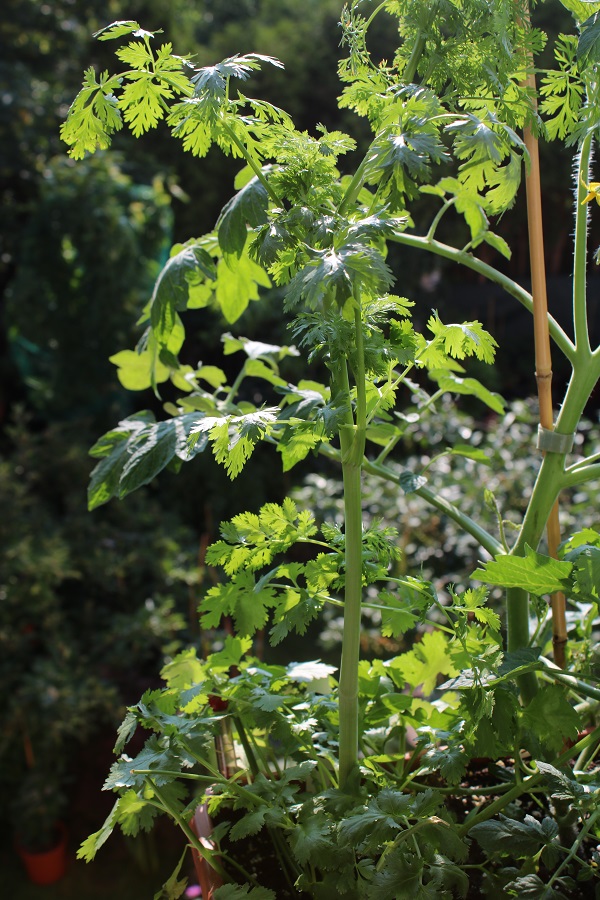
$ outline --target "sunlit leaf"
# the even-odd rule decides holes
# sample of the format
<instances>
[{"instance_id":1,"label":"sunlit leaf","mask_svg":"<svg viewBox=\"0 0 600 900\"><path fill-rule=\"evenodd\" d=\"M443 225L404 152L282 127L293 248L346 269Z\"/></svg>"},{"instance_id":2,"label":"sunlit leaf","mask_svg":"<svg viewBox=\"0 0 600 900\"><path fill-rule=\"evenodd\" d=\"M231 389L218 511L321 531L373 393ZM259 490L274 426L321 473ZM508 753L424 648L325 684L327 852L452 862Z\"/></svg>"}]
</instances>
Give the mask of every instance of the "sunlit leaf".
<instances>
[{"instance_id":1,"label":"sunlit leaf","mask_svg":"<svg viewBox=\"0 0 600 900\"><path fill-rule=\"evenodd\" d=\"M524 556L500 555L493 560L487 562L473 573L472 577L489 584L495 584L505 587L517 587L538 595L568 590L568 580L573 568L572 563L553 559L526 547Z\"/></svg>"}]
</instances>

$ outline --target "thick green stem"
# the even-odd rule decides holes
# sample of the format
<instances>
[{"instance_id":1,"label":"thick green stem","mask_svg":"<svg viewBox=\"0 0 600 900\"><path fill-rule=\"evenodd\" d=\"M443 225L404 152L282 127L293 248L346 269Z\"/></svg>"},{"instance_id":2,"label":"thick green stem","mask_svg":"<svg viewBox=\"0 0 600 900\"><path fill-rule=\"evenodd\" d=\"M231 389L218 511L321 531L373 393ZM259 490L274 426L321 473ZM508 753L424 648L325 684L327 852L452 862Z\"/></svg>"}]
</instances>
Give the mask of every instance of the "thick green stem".
<instances>
[{"instance_id":1,"label":"thick green stem","mask_svg":"<svg viewBox=\"0 0 600 900\"><path fill-rule=\"evenodd\" d=\"M355 321L357 360L355 370L355 378L357 390L356 424L346 423L339 428L344 492L345 532L345 577L344 620L339 690L339 770L340 786L343 790L358 762L358 670L359 662L362 595L362 509L361 470L364 453L366 423L365 376L361 316L358 308ZM350 391L347 382L347 369L345 365L342 372L342 379L345 372L347 404L350 405Z\"/></svg>"},{"instance_id":2,"label":"thick green stem","mask_svg":"<svg viewBox=\"0 0 600 900\"><path fill-rule=\"evenodd\" d=\"M567 480L564 469L565 454L546 453L542 461L519 536L511 551L512 555L523 555L527 545L536 549L543 534L549 515L561 489L566 486ZM574 370L555 429L561 433L570 434L576 427L586 402L597 379L596 366L591 365L589 349L578 350ZM516 588L507 590L507 611L508 651L515 651L529 644L529 604L527 592ZM535 690L536 677L531 674L520 679L519 683L523 699L527 702Z\"/></svg>"},{"instance_id":3,"label":"thick green stem","mask_svg":"<svg viewBox=\"0 0 600 900\"><path fill-rule=\"evenodd\" d=\"M530 641L529 624L529 598L527 592L519 588L508 588L506 592L507 626L507 652L513 652L528 646ZM525 704L529 703L537 692L538 687L536 673L531 672L518 676L517 680L521 697Z\"/></svg>"},{"instance_id":4,"label":"thick green stem","mask_svg":"<svg viewBox=\"0 0 600 900\"><path fill-rule=\"evenodd\" d=\"M403 74L403 79L406 84L409 84L413 82L417 71L418 64L425 48L426 42L425 36L420 33L415 43Z\"/></svg>"},{"instance_id":5,"label":"thick green stem","mask_svg":"<svg viewBox=\"0 0 600 900\"><path fill-rule=\"evenodd\" d=\"M513 555L522 555L526 544L536 549L543 533L549 514L559 493L571 480L564 470L565 455L548 452L543 458L517 541L511 551ZM600 374L600 360L584 348L577 351L574 368L561 409L556 422L556 431L562 434L572 434L576 429L586 404Z\"/></svg>"},{"instance_id":6,"label":"thick green stem","mask_svg":"<svg viewBox=\"0 0 600 900\"><path fill-rule=\"evenodd\" d=\"M345 426L340 429L340 440L342 451L342 465L344 490L346 563L345 568L345 595L343 641L339 690L339 755L340 787L344 787L351 773L357 764L358 732L358 673L360 638L362 587L362 531L361 496L361 468L352 461L356 431Z\"/></svg>"},{"instance_id":7,"label":"thick green stem","mask_svg":"<svg viewBox=\"0 0 600 900\"><path fill-rule=\"evenodd\" d=\"M339 207L338 211L340 215L345 215L349 209L356 200L362 189L367 173L367 167L370 154L370 147L357 169L348 186Z\"/></svg>"},{"instance_id":8,"label":"thick green stem","mask_svg":"<svg viewBox=\"0 0 600 900\"><path fill-rule=\"evenodd\" d=\"M373 11L368 19L365 24L365 29L368 29L374 20L381 11L384 10L387 5L388 0L383 0L383 2L379 4L377 8Z\"/></svg>"},{"instance_id":9,"label":"thick green stem","mask_svg":"<svg viewBox=\"0 0 600 900\"><path fill-rule=\"evenodd\" d=\"M580 484L600 479L600 463L592 465L583 465L580 467L570 469L565 475L564 482L564 488L574 487Z\"/></svg>"},{"instance_id":10,"label":"thick green stem","mask_svg":"<svg viewBox=\"0 0 600 900\"><path fill-rule=\"evenodd\" d=\"M578 349L585 349L590 352L589 334L587 316L587 287L586 283L587 267L588 206L584 201L587 191L586 185L589 181L589 170L592 145L592 136L588 135L582 143L578 161L576 194L577 198L575 216L574 276L573 285L573 314L575 345Z\"/></svg>"},{"instance_id":11,"label":"thick green stem","mask_svg":"<svg viewBox=\"0 0 600 900\"><path fill-rule=\"evenodd\" d=\"M549 514L563 485L564 459L564 454L547 453L541 463L540 467L527 508L519 535L511 551L511 555L520 556L524 555L526 545L536 550L543 534Z\"/></svg>"},{"instance_id":12,"label":"thick green stem","mask_svg":"<svg viewBox=\"0 0 600 900\"><path fill-rule=\"evenodd\" d=\"M565 454L547 452L543 458L518 538L511 551L511 555L522 556L527 545L537 550L553 506L560 492L569 481L565 471ZM565 434L571 434L576 428L588 398L598 378L598 366L589 349L585 345L577 348L572 375L561 410L556 423L556 431ZM507 645L509 651L515 651L529 644L529 601L527 593L519 588L507 590ZM532 674L520 678L519 683L523 700L527 703L535 691L536 677Z\"/></svg>"},{"instance_id":13,"label":"thick green stem","mask_svg":"<svg viewBox=\"0 0 600 900\"><path fill-rule=\"evenodd\" d=\"M578 349L577 357L574 363L572 376L568 385L564 400L556 421L556 430L561 433L566 434L574 433L577 428L586 405L600 375L600 354L592 353L586 348Z\"/></svg>"},{"instance_id":14,"label":"thick green stem","mask_svg":"<svg viewBox=\"0 0 600 900\"><path fill-rule=\"evenodd\" d=\"M544 458L526 513L524 522L518 539L511 551L513 555L522 556L526 545L536 548L544 531L548 517L561 487L561 477L564 464L564 455L547 454ZM510 653L528 646L530 642L529 619L529 596L526 590L518 588L508 588L506 594L507 626L507 648ZM537 692L537 676L533 673L528 673L519 677L518 682L522 701L527 704Z\"/></svg>"}]
</instances>

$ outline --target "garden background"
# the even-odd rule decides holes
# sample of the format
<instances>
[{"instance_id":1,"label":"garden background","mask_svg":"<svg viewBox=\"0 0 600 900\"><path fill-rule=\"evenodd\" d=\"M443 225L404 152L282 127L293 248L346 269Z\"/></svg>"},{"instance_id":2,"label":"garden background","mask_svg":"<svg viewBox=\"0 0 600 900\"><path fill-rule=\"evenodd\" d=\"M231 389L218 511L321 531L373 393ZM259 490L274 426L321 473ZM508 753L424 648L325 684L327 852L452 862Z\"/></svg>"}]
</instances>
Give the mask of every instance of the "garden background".
<instances>
[{"instance_id":1,"label":"garden background","mask_svg":"<svg viewBox=\"0 0 600 900\"><path fill-rule=\"evenodd\" d=\"M240 508L220 469L208 456L176 477L164 472L156 485L90 513L85 509L90 445L119 418L145 407L160 415L161 405L149 391L138 397L122 387L109 356L136 343L135 323L172 243L210 230L230 191L231 178L240 164L214 153L201 163L178 151L160 130L137 143L116 136L112 151L76 164L69 160L57 134L87 64L103 69L111 49L92 40L92 32L114 20L134 17L148 30L162 28L178 53L194 46L201 66L238 52L257 51L282 59L285 76L265 71L256 78L256 93L289 110L298 125L312 132L318 123L350 131L364 146L369 136L345 121L337 106L340 0L197 0L106 2L6 0L0 31L0 697L0 870L12 898L38 897L41 889L28 886L11 846L16 822L30 824L59 812L68 823L73 847L102 821L112 801L98 791L111 758L114 729L125 705L156 679L163 658L189 642L218 641L219 635L199 635L195 613L200 594L213 575L203 567L203 550L216 535L219 522ZM477 374L483 382L512 402L535 393L530 316L492 286L454 270L450 264L395 247L390 263L423 321L434 307L449 319L478 318L504 349L497 367ZM572 159L558 146L541 144L550 310L563 325L568 317L572 247L571 197L563 192ZM130 897L157 883L155 846L147 838L111 846L93 867L74 862L66 880L44 891L45 897ZM440 579L456 581L474 563L473 550L438 518L419 528L409 504L394 510L397 498L378 496L372 503L379 513L399 518L410 565ZM517 509L529 484L525 460L533 426L532 404L514 403L504 421L485 419L476 405L452 426L505 454L503 493ZM256 509L266 500L280 500L288 484L266 456L258 457L238 483L248 509ZM274 290L268 303L250 308L236 327L238 333L276 343L285 339L278 294ZM517 251L503 266L511 277L527 282L528 258L525 216L511 215L510 228L521 222L522 234L497 229ZM223 325L217 315L193 336L190 362L211 364ZM335 509L338 483L324 466L320 481L302 485L302 467L292 473L300 492L318 491L321 503ZM535 11L540 25L550 31L570 30L570 14L557 2L546 2ZM325 657L336 642L336 622L330 621L324 641L313 632L297 657ZM370 40L381 59L392 53L398 37L380 20ZM472 465L464 463L463 502L478 504ZM382 655L399 649L371 639L366 628L364 652ZM414 431L405 452L416 456L426 437ZM555 371L556 397L562 393L564 373ZM591 421L597 418L597 400L587 412Z\"/></svg>"}]
</instances>

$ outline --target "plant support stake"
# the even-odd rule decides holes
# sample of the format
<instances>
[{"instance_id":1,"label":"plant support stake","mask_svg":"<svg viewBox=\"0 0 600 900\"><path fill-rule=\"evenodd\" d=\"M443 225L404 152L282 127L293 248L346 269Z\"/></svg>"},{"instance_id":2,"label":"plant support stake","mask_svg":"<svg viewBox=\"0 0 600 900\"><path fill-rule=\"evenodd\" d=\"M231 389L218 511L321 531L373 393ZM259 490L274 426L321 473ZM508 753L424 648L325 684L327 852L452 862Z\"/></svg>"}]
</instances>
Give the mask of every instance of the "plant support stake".
<instances>
[{"instance_id":1,"label":"plant support stake","mask_svg":"<svg viewBox=\"0 0 600 900\"><path fill-rule=\"evenodd\" d=\"M527 124L524 129L524 139L530 162L529 170L526 174L526 194L533 304L535 367L539 404L539 418L542 429L552 431L554 427L552 396L552 367L548 315L541 195L541 185L538 140ZM567 638L565 608L565 595L561 592L556 592L551 597L554 660L559 667L564 668ZM559 507L556 499L546 525L549 556L557 558L557 550L560 540ZM532 112L536 111L536 83L532 56L529 52L526 61L527 74L524 83L532 92ZM528 25L529 14L526 8L525 20Z\"/></svg>"}]
</instances>

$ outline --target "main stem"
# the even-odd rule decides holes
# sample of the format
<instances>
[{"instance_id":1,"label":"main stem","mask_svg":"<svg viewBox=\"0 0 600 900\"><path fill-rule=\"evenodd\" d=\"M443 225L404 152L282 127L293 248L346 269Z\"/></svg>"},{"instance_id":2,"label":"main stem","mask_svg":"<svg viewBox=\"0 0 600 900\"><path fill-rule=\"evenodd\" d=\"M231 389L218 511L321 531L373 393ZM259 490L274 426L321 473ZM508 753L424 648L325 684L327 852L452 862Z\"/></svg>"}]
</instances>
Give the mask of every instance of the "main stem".
<instances>
[{"instance_id":1,"label":"main stem","mask_svg":"<svg viewBox=\"0 0 600 900\"><path fill-rule=\"evenodd\" d=\"M345 524L345 578L344 619L339 694L339 772L340 786L343 790L358 764L358 667L359 663L362 596L362 507L361 474L365 442L366 419L365 377L361 313L357 306L355 317L356 364L355 373L357 396L355 425L351 411L351 399L347 365L345 361L337 367L336 388L341 388L346 397L349 411L346 421L339 430L343 479Z\"/></svg>"}]
</instances>

